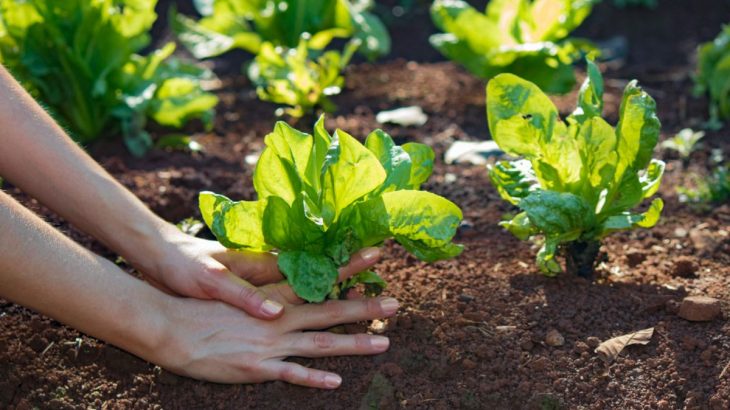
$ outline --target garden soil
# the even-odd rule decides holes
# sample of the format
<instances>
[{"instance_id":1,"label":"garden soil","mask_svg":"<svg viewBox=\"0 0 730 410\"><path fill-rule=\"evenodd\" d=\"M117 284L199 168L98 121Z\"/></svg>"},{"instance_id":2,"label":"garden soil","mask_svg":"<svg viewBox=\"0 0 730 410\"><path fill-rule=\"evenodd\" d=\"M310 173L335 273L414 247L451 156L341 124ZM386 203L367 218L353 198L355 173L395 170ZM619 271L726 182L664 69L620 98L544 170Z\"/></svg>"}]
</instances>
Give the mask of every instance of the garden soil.
<instances>
[{"instance_id":1,"label":"garden soil","mask_svg":"<svg viewBox=\"0 0 730 410\"><path fill-rule=\"evenodd\" d=\"M724 317L710 322L689 322L677 316L677 304L687 295L705 295L720 299L725 317L730 313L730 204L700 211L680 202L674 187L692 182L689 172L707 175L712 148L730 154L729 131L709 132L702 147L685 166L670 153L656 150L669 164L659 195L667 204L661 221L654 229L615 234L604 242L602 263L593 282L563 274L551 279L538 273L534 265L535 245L517 240L496 223L515 209L500 199L489 183L484 166L442 164L440 159L453 140L487 140L484 83L439 56L425 42L432 29L426 9L419 1L411 14L391 22L395 49L391 59L373 64L361 62L348 67L346 89L335 100L340 109L326 120L329 128L339 127L361 138L378 126L374 114L383 109L419 104L430 117L422 128L383 127L399 142L418 141L433 145L439 159L433 177L425 188L447 197L462 207L466 221L457 238L466 248L461 258L429 264L421 263L394 244L385 244L385 258L376 268L390 284L386 292L402 301L398 315L384 323L360 324L391 338L391 350L379 356L291 360L340 373L345 381L336 391L319 391L276 382L254 385L218 385L179 377L22 307L0 300L0 409L236 409L243 408L304 409L375 408L462 409L730 409L730 326ZM242 56L237 54L214 63L221 76L219 115L212 133L189 128L206 150L201 153L155 151L143 159L132 159L117 141L101 142L90 150L103 166L155 211L171 222L198 215L195 198L200 190L213 190L237 199L253 199L252 168L244 158L261 151L264 135L272 129L274 105L260 102L235 61ZM655 11L639 9L618 10L609 4L600 4L578 33L599 42L621 35L628 49L622 60L606 64L606 118L615 123L622 87L635 77L657 101L664 139L687 126L698 127L707 115L707 100L691 96L694 51L698 43L712 39L730 19L729 2L666 0ZM68 236L114 261L117 256L8 184L4 189ZM600 341L650 327L655 329L649 344L629 346L609 365L593 351ZM563 115L571 112L576 92L555 99ZM296 126L307 131L312 125L304 120ZM158 39L170 35L157 29Z\"/></svg>"}]
</instances>

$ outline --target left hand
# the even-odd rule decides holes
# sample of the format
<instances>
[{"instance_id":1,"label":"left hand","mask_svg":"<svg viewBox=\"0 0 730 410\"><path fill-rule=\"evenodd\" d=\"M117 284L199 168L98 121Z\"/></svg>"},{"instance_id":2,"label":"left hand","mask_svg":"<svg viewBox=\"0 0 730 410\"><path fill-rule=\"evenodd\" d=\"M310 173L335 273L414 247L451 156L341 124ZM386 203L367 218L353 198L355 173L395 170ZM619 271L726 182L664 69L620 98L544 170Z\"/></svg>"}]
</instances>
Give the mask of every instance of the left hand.
<instances>
[{"instance_id":1,"label":"left hand","mask_svg":"<svg viewBox=\"0 0 730 410\"><path fill-rule=\"evenodd\" d=\"M282 282L284 278L278 268L275 254L227 249L216 241L206 240L188 235L176 229L166 231L159 254L153 262L134 264L151 284L167 293L207 300L219 300L241 309L259 319L272 320L282 315L284 307L279 295L269 297L258 287ZM349 276L372 267L379 259L380 253L378 248L366 248L354 255L349 264L341 269L342 275Z\"/></svg>"}]
</instances>

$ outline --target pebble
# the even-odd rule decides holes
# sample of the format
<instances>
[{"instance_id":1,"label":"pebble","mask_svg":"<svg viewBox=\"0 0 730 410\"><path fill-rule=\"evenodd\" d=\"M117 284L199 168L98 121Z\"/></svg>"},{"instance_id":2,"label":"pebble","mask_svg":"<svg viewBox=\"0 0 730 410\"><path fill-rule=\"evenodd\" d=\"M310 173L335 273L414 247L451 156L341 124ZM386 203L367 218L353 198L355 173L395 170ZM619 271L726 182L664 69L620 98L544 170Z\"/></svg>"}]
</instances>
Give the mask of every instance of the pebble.
<instances>
[{"instance_id":1,"label":"pebble","mask_svg":"<svg viewBox=\"0 0 730 410\"><path fill-rule=\"evenodd\" d=\"M462 361L462 365L465 369L470 370L471 370L477 367L477 363L470 359L465 359Z\"/></svg>"},{"instance_id":2,"label":"pebble","mask_svg":"<svg viewBox=\"0 0 730 410\"><path fill-rule=\"evenodd\" d=\"M701 296L689 296L684 298L680 306L678 314L681 318L691 321L709 321L713 320L721 315L721 310L720 301L711 297Z\"/></svg>"},{"instance_id":3,"label":"pebble","mask_svg":"<svg viewBox=\"0 0 730 410\"><path fill-rule=\"evenodd\" d=\"M561 346L565 343L565 340L563 336L557 330L553 329L549 330L545 338L545 342L550 346L556 347Z\"/></svg>"},{"instance_id":4,"label":"pebble","mask_svg":"<svg viewBox=\"0 0 730 410\"><path fill-rule=\"evenodd\" d=\"M381 368L382 373L391 378L395 377L400 376L404 373L403 369L395 363L391 362L387 362L382 365Z\"/></svg>"},{"instance_id":5,"label":"pebble","mask_svg":"<svg viewBox=\"0 0 730 410\"><path fill-rule=\"evenodd\" d=\"M463 293L458 296L458 300L464 302L470 302L475 300L475 297L471 295L464 293Z\"/></svg>"},{"instance_id":6,"label":"pebble","mask_svg":"<svg viewBox=\"0 0 730 410\"><path fill-rule=\"evenodd\" d=\"M676 300L672 299L666 301L665 305L665 309L668 313L672 314L676 314L679 310L680 304L681 303Z\"/></svg>"}]
</instances>

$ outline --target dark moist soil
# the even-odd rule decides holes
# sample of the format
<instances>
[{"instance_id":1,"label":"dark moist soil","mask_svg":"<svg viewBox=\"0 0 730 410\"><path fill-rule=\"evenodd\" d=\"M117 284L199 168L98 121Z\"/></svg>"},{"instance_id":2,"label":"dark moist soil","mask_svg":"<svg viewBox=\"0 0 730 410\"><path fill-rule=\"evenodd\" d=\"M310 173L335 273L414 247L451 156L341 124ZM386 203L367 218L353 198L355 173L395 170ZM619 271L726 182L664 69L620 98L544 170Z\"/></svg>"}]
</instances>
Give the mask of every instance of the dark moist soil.
<instances>
[{"instance_id":1,"label":"dark moist soil","mask_svg":"<svg viewBox=\"0 0 730 410\"><path fill-rule=\"evenodd\" d=\"M606 240L602 249L606 256L594 282L566 275L548 279L537 272L533 262L536 246L519 241L496 225L502 216L515 210L496 195L482 166L438 165L427 188L460 204L470 225L458 239L467 247L461 258L427 265L414 259L397 246L386 245L386 259L376 268L389 283L387 294L397 297L403 305L397 317L385 322L385 334L391 338L391 351L378 356L296 360L308 365L341 373L345 383L336 391L317 391L276 382L259 385L217 385L178 377L29 310L0 300L0 409L153 408L317 408L468 408L647 408L730 408L730 327L724 318L707 323L687 322L676 315L676 304L686 295L707 295L721 299L726 316L730 311L730 204L701 213L678 201L675 186L691 182L678 160L667 152L658 153L669 163L660 194L666 203L663 219L655 229L616 234ZM384 126L399 142L416 140L433 145L439 157L453 140L486 140L484 84L450 62L442 62L426 42L431 27L425 7L418 1L413 15L392 19L395 57L377 64L360 63L349 68L346 91L336 99L340 109L326 121L329 127L340 127L361 138L378 126L373 117L379 110L413 104L422 106L431 118L421 129ZM206 153L154 152L142 160L130 158L118 142L101 143L90 150L103 166L164 218L174 222L197 213L195 196L202 189L212 190L239 199L252 199L252 168L243 158L262 149L262 138L274 126L273 106L258 101L246 78L229 69L218 92L222 102L214 132L196 134ZM693 51L699 42L710 40L730 18L728 1L662 1L656 11L637 9L619 10L602 3L579 31L595 41L623 35L630 47L624 62L606 65L606 116L614 122L622 89L628 80L636 77L657 100L665 138L686 126L698 126L707 113L707 101L690 97ZM610 367L604 364L593 351L599 341L649 327L656 329L649 345L628 347ZM70 237L113 260L114 255L14 188L5 189ZM727 132L711 132L690 162L688 171L706 175L711 148L730 154ZM553 329L565 337L563 346L549 346L544 337ZM575 95L555 99L563 113L570 112Z\"/></svg>"}]
</instances>

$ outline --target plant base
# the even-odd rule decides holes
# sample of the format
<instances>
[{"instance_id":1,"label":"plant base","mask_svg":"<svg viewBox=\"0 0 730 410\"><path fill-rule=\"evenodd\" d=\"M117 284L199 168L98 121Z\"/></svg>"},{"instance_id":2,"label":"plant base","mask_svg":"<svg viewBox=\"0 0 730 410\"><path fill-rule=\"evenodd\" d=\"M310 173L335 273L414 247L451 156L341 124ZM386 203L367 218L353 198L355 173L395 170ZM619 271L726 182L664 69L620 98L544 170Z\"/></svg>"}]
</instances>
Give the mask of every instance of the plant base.
<instances>
[{"instance_id":1,"label":"plant base","mask_svg":"<svg viewBox=\"0 0 730 410\"><path fill-rule=\"evenodd\" d=\"M566 272L577 275L589 279L593 277L596 263L600 248L600 242L596 241L576 241L566 245L564 249L566 264Z\"/></svg>"}]
</instances>

